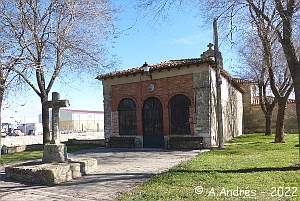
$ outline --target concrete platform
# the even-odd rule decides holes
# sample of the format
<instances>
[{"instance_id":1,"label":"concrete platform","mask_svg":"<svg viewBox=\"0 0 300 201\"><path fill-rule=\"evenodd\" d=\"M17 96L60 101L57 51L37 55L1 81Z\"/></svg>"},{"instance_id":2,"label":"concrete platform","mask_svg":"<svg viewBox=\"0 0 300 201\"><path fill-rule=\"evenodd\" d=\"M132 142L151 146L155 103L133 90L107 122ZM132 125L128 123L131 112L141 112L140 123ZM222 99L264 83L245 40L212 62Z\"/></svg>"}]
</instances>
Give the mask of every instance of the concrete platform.
<instances>
[{"instance_id":1,"label":"concrete platform","mask_svg":"<svg viewBox=\"0 0 300 201\"><path fill-rule=\"evenodd\" d=\"M13 166L5 167L5 173L7 178L19 181L32 183L37 184L42 184L51 186L57 184L73 180L73 179L78 178L84 175L91 173L97 169L97 160L93 158L81 158L79 159L70 159L66 162L60 163L51 163L33 162L25 163Z\"/></svg>"}]
</instances>

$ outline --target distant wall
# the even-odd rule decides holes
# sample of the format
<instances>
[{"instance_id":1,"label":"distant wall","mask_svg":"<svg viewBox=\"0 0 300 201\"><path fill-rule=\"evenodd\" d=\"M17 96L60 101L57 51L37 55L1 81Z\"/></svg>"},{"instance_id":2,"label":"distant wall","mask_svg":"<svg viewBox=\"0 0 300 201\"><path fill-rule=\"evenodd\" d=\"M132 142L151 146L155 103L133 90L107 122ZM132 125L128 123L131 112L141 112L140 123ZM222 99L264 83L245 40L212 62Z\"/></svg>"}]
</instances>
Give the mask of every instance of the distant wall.
<instances>
[{"instance_id":1,"label":"distant wall","mask_svg":"<svg viewBox=\"0 0 300 201\"><path fill-rule=\"evenodd\" d=\"M37 135L39 136L10 136L3 138L1 138L1 146L5 145L5 146L9 147L18 146L30 145L35 144L42 144L43 142L43 136L41 135ZM84 140L91 140L104 139L104 133L102 132L88 132L86 133L78 133L66 134L62 134L60 135L61 139L61 142L65 142L69 140L69 139Z\"/></svg>"},{"instance_id":2,"label":"distant wall","mask_svg":"<svg viewBox=\"0 0 300 201\"><path fill-rule=\"evenodd\" d=\"M247 128L248 133L264 133L265 131L265 118L264 114L261 109L260 105L252 105L252 112L250 118L252 118L247 120L247 121L251 121L252 128ZM285 113L284 130L285 133L298 133L297 126L296 108L296 104L294 103L289 103L287 105ZM277 106L276 106L273 111L271 122L272 128L272 132L274 133L276 129L277 108Z\"/></svg>"},{"instance_id":3,"label":"distant wall","mask_svg":"<svg viewBox=\"0 0 300 201\"><path fill-rule=\"evenodd\" d=\"M257 90L255 86L250 82L242 79L238 81L245 92L243 95L243 133L264 133L266 124L265 116L263 112L259 103L259 99L254 95ZM284 133L298 133L297 126L296 107L296 103L293 101L288 101L286 107L285 113L284 128ZM271 122L271 127L273 134L276 130L276 124L277 112L278 108L276 105L273 110Z\"/></svg>"}]
</instances>

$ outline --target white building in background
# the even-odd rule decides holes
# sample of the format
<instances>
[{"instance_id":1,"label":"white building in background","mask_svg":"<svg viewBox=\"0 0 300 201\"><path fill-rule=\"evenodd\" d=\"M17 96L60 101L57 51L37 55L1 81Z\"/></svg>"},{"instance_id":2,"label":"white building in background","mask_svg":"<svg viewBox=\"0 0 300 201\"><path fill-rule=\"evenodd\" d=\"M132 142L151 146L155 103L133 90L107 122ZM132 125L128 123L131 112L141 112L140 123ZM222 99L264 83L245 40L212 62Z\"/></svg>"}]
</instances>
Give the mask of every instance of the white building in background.
<instances>
[{"instance_id":1,"label":"white building in background","mask_svg":"<svg viewBox=\"0 0 300 201\"><path fill-rule=\"evenodd\" d=\"M89 132L103 132L104 130L104 112L102 111L79 110L77 110L62 108L60 109L60 113L59 130L63 133L68 133ZM52 120L51 110L50 112L50 130L52 125L51 118ZM41 113L39 116L39 122L42 122Z\"/></svg>"}]
</instances>

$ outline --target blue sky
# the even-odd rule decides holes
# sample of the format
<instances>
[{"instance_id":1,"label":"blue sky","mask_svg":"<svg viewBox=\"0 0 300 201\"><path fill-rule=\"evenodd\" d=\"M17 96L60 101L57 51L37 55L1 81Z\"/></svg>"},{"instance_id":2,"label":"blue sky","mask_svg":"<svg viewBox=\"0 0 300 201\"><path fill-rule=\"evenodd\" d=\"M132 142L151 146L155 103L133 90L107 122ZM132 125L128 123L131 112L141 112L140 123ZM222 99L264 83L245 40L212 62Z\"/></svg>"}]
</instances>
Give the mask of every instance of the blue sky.
<instances>
[{"instance_id":1,"label":"blue sky","mask_svg":"<svg viewBox=\"0 0 300 201\"><path fill-rule=\"evenodd\" d=\"M143 18L136 15L136 11L122 7L126 10L118 15L120 20L116 22L116 27L120 30L125 30L110 46L110 52L116 55L120 64L116 69L112 69L112 71L133 68L141 65L145 62L152 64L168 60L177 59L183 59L200 57L203 52L207 50L207 44L213 41L213 34L212 29L208 30L201 29L202 21L200 17L195 18L195 13L186 14L188 13L174 11L170 12L170 22L159 21L159 23L154 23L151 19L150 13L147 17ZM70 109L91 110L103 110L102 86L100 81L95 80L96 75L91 75L90 79L85 83L79 83L73 82L67 86L57 81L54 85L52 91L56 91L60 93L61 99L69 99L71 105ZM29 122L38 122L38 116L41 112L41 106L39 97L35 94L31 90L24 99L16 96L17 101L4 110L2 112L2 122L12 121L13 117L18 121L30 123ZM117 1L119 4L127 1ZM222 44L220 44L220 49L222 52ZM25 103L25 106L20 106Z\"/></svg>"}]
</instances>

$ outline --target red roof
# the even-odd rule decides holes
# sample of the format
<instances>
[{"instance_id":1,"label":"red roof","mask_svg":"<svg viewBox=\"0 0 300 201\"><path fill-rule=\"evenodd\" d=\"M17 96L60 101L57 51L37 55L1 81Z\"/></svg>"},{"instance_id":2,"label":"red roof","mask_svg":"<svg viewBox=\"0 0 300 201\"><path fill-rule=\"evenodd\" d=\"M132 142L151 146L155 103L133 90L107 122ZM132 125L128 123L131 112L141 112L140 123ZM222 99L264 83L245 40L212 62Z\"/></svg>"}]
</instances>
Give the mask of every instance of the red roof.
<instances>
[{"instance_id":1,"label":"red roof","mask_svg":"<svg viewBox=\"0 0 300 201\"><path fill-rule=\"evenodd\" d=\"M246 79L240 78L234 78L235 81L240 84L249 83L255 83L252 81L250 81Z\"/></svg>"},{"instance_id":2,"label":"red roof","mask_svg":"<svg viewBox=\"0 0 300 201\"><path fill-rule=\"evenodd\" d=\"M160 71L164 69L178 68L185 66L189 67L191 65L197 65L197 66L204 63L210 64L214 69L215 65L215 61L210 58L211 57L207 57L205 58L195 58L187 59L175 60L171 60L149 65L151 71L157 70ZM134 75L138 73L142 73L144 72L142 68L143 67L138 67L134 68L125 70L112 72L104 74L101 74L96 77L96 79L103 80L110 78L119 77L123 75L127 76L128 75L132 74ZM242 93L244 93L244 91L241 87L236 80L231 77L228 72L226 72L221 66L220 71L221 75L227 79L232 85Z\"/></svg>"},{"instance_id":3,"label":"red roof","mask_svg":"<svg viewBox=\"0 0 300 201\"><path fill-rule=\"evenodd\" d=\"M204 63L214 63L214 61L212 59L208 58L195 58L191 59L187 59L175 60L171 60L149 65L150 69L150 71L158 70L159 71L165 69L178 68L182 66L198 65ZM122 75L127 75L132 74L143 73L143 70L141 66L139 67L133 68L125 70L112 72L104 74L98 75L95 79L104 80L108 78L119 77Z\"/></svg>"}]
</instances>

